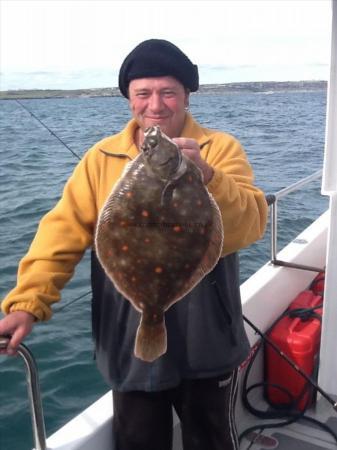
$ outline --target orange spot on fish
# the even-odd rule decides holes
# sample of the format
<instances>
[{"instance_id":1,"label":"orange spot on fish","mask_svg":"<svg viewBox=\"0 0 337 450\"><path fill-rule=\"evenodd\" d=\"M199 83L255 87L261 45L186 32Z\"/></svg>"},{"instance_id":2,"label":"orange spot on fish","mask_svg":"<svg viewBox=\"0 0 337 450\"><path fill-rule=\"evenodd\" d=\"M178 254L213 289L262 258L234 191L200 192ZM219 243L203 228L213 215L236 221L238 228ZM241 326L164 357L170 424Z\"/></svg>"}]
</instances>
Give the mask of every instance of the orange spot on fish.
<instances>
[{"instance_id":1,"label":"orange spot on fish","mask_svg":"<svg viewBox=\"0 0 337 450\"><path fill-rule=\"evenodd\" d=\"M141 214L142 214L143 217L148 217L149 215L148 211L144 210L143 210Z\"/></svg>"},{"instance_id":2,"label":"orange spot on fish","mask_svg":"<svg viewBox=\"0 0 337 450\"><path fill-rule=\"evenodd\" d=\"M126 221L120 221L120 226L124 227L128 224L127 223Z\"/></svg>"},{"instance_id":3,"label":"orange spot on fish","mask_svg":"<svg viewBox=\"0 0 337 450\"><path fill-rule=\"evenodd\" d=\"M130 198L135 194L131 191L128 191L126 194L126 197Z\"/></svg>"},{"instance_id":4,"label":"orange spot on fish","mask_svg":"<svg viewBox=\"0 0 337 450\"><path fill-rule=\"evenodd\" d=\"M150 239L149 238L145 238L144 241L146 243L150 243Z\"/></svg>"},{"instance_id":5,"label":"orange spot on fish","mask_svg":"<svg viewBox=\"0 0 337 450\"><path fill-rule=\"evenodd\" d=\"M155 273L159 273L158 274L163 272L163 271L162 267L158 266L155 268Z\"/></svg>"},{"instance_id":6,"label":"orange spot on fish","mask_svg":"<svg viewBox=\"0 0 337 450\"><path fill-rule=\"evenodd\" d=\"M123 245L122 248L122 250L126 252L127 250L128 252L129 247L127 245Z\"/></svg>"},{"instance_id":7,"label":"orange spot on fish","mask_svg":"<svg viewBox=\"0 0 337 450\"><path fill-rule=\"evenodd\" d=\"M181 232L182 230L181 226L177 225L178 226L174 226L173 229L175 232Z\"/></svg>"}]
</instances>

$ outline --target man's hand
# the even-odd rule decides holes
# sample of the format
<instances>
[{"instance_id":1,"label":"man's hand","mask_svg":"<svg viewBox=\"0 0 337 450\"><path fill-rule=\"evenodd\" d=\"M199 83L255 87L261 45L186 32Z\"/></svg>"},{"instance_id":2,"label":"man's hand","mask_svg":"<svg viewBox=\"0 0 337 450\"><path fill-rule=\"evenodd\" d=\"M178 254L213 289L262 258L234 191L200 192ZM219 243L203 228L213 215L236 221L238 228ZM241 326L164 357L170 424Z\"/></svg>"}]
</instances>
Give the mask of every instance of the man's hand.
<instances>
[{"instance_id":1,"label":"man's hand","mask_svg":"<svg viewBox=\"0 0 337 450\"><path fill-rule=\"evenodd\" d=\"M189 138L183 138L174 138L173 140L179 147L184 154L189 158L199 167L203 174L204 180L204 184L207 185L213 177L214 172L213 168L206 163L201 157L200 152L200 148L198 143L196 140Z\"/></svg>"},{"instance_id":2,"label":"man's hand","mask_svg":"<svg viewBox=\"0 0 337 450\"><path fill-rule=\"evenodd\" d=\"M10 339L7 348L0 350L0 354L15 355L17 351L17 348L25 337L31 332L34 324L35 318L32 314L24 311L17 311L10 313L1 320L0 321L0 336L9 336Z\"/></svg>"}]
</instances>

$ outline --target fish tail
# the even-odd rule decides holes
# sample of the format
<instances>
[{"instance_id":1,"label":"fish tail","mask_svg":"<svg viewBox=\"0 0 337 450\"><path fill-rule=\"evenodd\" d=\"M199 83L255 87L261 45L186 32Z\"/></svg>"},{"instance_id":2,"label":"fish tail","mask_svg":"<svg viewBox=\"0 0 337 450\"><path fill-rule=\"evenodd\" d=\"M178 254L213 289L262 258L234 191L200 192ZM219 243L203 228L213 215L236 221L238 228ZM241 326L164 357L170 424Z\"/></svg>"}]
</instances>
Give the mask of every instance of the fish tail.
<instances>
[{"instance_id":1,"label":"fish tail","mask_svg":"<svg viewBox=\"0 0 337 450\"><path fill-rule=\"evenodd\" d=\"M166 352L167 348L167 335L166 328L164 320L161 321L154 324L146 324L142 319L137 331L134 352L136 357L144 361L148 362L152 362Z\"/></svg>"}]
</instances>

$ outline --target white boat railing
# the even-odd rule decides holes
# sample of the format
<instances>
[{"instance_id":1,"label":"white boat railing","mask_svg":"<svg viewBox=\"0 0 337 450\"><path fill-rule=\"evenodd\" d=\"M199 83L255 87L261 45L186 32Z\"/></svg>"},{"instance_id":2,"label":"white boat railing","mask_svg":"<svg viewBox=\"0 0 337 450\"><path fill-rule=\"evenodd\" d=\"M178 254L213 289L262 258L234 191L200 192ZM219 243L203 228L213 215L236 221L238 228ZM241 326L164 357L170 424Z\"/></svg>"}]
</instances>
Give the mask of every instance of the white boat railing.
<instances>
[{"instance_id":1,"label":"white boat railing","mask_svg":"<svg viewBox=\"0 0 337 450\"><path fill-rule=\"evenodd\" d=\"M336 127L337 117L337 0L331 1L332 9L331 53L330 70L330 75L328 85L326 131L325 148L323 174L322 189L322 194L330 197L329 213L330 219L328 228L327 251L326 265L327 269L325 280L324 300L324 309L323 314L319 381L327 391L336 396L337 396L337 362L335 357L337 333L336 325L337 321L337 310L336 306L337 302L336 288L337 268L337 131Z\"/></svg>"},{"instance_id":2,"label":"white boat railing","mask_svg":"<svg viewBox=\"0 0 337 450\"><path fill-rule=\"evenodd\" d=\"M26 367L27 383L28 392L30 403L32 423L35 450L45 450L47 449L44 417L39 384L38 369L34 357L28 348L21 343L18 348L18 354L23 358ZM0 335L0 349L7 349L9 338Z\"/></svg>"},{"instance_id":3,"label":"white boat railing","mask_svg":"<svg viewBox=\"0 0 337 450\"><path fill-rule=\"evenodd\" d=\"M277 249L278 229L278 201L282 198L289 194L298 190L306 186L314 180L321 179L323 170L321 169L312 174L290 185L274 194L270 194L266 196L267 202L271 209L271 258L270 262L275 265L279 265L291 267L306 270L310 270L316 272L320 272L324 269L308 266L295 264L291 264L281 260L277 259L277 255L278 251Z\"/></svg>"}]
</instances>

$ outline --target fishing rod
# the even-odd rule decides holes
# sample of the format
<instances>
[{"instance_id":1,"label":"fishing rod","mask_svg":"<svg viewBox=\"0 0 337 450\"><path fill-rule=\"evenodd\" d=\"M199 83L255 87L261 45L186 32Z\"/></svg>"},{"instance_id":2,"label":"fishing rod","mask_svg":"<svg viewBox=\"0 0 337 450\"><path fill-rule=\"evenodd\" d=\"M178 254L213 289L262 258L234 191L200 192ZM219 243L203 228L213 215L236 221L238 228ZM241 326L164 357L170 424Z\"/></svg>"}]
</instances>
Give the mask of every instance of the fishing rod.
<instances>
[{"instance_id":1,"label":"fishing rod","mask_svg":"<svg viewBox=\"0 0 337 450\"><path fill-rule=\"evenodd\" d=\"M52 135L65 147L79 160L81 160L81 157L74 151L58 136L40 119L25 105L20 101L17 99L14 100L24 109L36 120Z\"/></svg>"},{"instance_id":2,"label":"fishing rod","mask_svg":"<svg viewBox=\"0 0 337 450\"><path fill-rule=\"evenodd\" d=\"M265 342L269 345L295 370L309 383L332 405L333 409L337 412L337 402L326 392L309 376L296 364L276 345L269 337L255 326L247 317L243 315L244 320L262 339Z\"/></svg>"}]
</instances>

